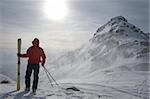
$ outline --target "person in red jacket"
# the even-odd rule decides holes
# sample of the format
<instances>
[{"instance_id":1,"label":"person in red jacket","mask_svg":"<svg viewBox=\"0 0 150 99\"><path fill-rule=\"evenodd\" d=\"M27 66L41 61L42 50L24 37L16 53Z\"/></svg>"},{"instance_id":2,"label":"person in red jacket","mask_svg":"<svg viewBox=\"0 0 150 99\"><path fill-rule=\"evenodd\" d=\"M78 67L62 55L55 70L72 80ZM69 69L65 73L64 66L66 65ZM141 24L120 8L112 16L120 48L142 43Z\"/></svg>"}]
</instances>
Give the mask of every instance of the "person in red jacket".
<instances>
[{"instance_id":1,"label":"person in red jacket","mask_svg":"<svg viewBox=\"0 0 150 99\"><path fill-rule=\"evenodd\" d=\"M33 70L34 72L34 78L32 87L32 91L35 92L36 92L37 87L38 83L39 76L38 78L39 70L39 64L40 62L43 67L45 63L46 56L43 49L40 47L39 46L39 40L40 39L36 38L32 41L33 46L29 47L26 53L24 54L19 54L17 55L23 58L28 58L28 62L25 78L25 82L26 88L25 86L25 91L30 91L30 78Z\"/></svg>"}]
</instances>

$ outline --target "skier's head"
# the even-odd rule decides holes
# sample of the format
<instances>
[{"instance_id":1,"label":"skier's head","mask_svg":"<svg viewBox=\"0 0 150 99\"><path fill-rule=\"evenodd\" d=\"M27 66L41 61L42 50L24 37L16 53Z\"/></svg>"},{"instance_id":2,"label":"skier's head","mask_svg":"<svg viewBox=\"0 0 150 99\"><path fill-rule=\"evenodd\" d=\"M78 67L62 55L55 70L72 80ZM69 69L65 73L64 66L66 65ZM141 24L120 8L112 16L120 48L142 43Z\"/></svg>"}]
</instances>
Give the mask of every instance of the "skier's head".
<instances>
[{"instance_id":1,"label":"skier's head","mask_svg":"<svg viewBox=\"0 0 150 99\"><path fill-rule=\"evenodd\" d=\"M34 38L34 40L32 42L33 46L39 46L39 39L38 38Z\"/></svg>"}]
</instances>

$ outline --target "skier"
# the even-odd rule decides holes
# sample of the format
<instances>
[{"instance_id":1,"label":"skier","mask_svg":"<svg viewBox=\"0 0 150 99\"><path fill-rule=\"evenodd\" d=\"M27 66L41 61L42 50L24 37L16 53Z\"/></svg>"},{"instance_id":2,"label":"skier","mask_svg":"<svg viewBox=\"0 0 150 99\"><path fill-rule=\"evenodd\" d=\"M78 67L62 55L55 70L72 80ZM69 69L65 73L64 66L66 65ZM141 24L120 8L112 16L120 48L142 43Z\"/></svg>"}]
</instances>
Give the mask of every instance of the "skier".
<instances>
[{"instance_id":1,"label":"skier","mask_svg":"<svg viewBox=\"0 0 150 99\"><path fill-rule=\"evenodd\" d=\"M29 47L26 53L22 54L16 54L19 56L23 58L28 58L28 62L25 78L25 82L26 88L25 86L25 91L28 91L26 92L30 91L30 79L32 72L33 70L34 72L34 78L32 88L33 93L36 93L36 90L38 85L38 81L39 77L38 78L39 70L39 64L40 62L43 67L45 63L46 56L43 49L40 47L39 46L39 40L40 39L36 38L32 41L33 46Z\"/></svg>"}]
</instances>

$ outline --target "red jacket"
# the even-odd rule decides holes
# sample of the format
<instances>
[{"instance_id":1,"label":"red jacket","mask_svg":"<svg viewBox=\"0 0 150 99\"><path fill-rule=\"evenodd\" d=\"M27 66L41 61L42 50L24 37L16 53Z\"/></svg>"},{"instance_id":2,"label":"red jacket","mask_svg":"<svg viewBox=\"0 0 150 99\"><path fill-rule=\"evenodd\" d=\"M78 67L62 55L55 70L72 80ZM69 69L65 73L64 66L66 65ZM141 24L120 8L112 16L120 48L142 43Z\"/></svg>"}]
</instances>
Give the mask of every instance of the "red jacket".
<instances>
[{"instance_id":1,"label":"red jacket","mask_svg":"<svg viewBox=\"0 0 150 99\"><path fill-rule=\"evenodd\" d=\"M44 64L45 62L46 56L42 48L38 46L33 46L35 45L32 46L29 48L28 49L26 53L27 54L21 54L20 57L28 57L29 58L28 61L29 64L39 64L40 62Z\"/></svg>"}]
</instances>

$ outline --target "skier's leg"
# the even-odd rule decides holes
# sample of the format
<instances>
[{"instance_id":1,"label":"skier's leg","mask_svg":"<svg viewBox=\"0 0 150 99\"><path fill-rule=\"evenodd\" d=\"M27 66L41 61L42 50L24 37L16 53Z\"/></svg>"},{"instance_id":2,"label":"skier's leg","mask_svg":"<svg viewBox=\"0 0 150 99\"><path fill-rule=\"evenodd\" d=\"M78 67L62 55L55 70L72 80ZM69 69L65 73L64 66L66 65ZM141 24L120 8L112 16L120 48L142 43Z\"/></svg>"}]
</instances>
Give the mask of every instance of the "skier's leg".
<instances>
[{"instance_id":1,"label":"skier's leg","mask_svg":"<svg viewBox=\"0 0 150 99\"><path fill-rule=\"evenodd\" d=\"M33 86L32 87L33 91L37 89L38 82L39 76L38 78L39 70L39 64L35 65L34 66L34 75Z\"/></svg>"},{"instance_id":2,"label":"skier's leg","mask_svg":"<svg viewBox=\"0 0 150 99\"><path fill-rule=\"evenodd\" d=\"M30 79L32 72L32 65L28 64L27 67L25 78L25 84L27 89L30 89Z\"/></svg>"}]
</instances>

